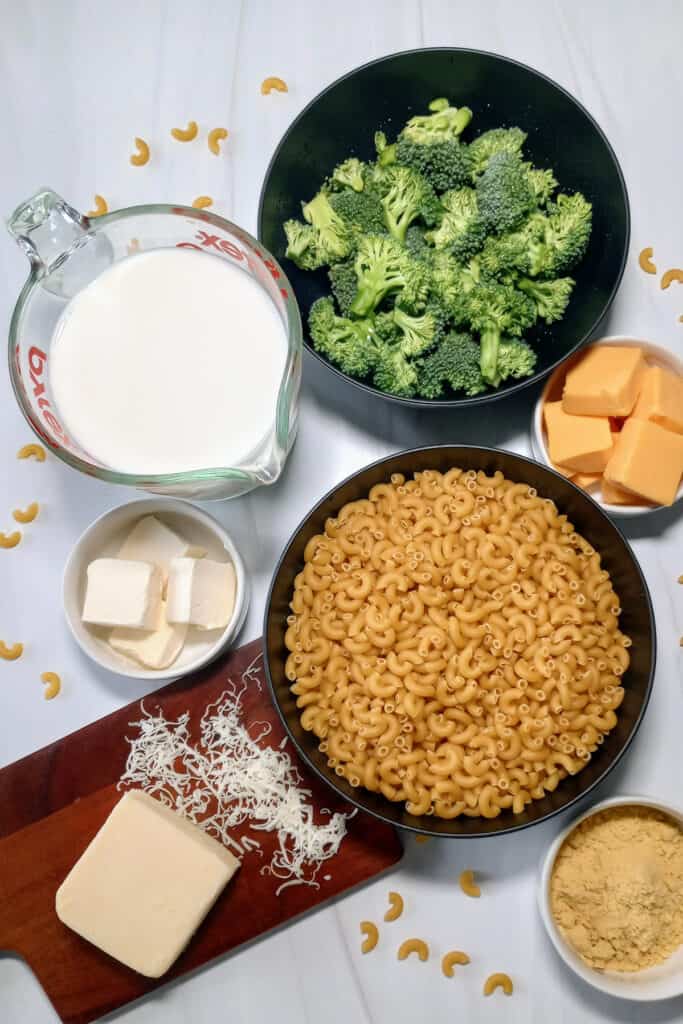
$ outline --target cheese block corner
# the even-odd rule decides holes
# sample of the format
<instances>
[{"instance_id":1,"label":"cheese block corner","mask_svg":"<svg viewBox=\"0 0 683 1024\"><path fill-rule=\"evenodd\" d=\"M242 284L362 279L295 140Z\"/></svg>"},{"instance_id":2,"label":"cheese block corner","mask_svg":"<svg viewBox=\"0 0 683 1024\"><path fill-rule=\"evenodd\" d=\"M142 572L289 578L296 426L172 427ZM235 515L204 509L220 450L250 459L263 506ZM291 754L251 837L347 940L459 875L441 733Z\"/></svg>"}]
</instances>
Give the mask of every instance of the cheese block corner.
<instances>
[{"instance_id":1,"label":"cheese block corner","mask_svg":"<svg viewBox=\"0 0 683 1024\"><path fill-rule=\"evenodd\" d=\"M634 346L602 345L598 343L589 348L567 373L562 398L563 409L566 413L583 416L628 416L633 411L646 369L646 365L642 349Z\"/></svg>"},{"instance_id":2,"label":"cheese block corner","mask_svg":"<svg viewBox=\"0 0 683 1024\"><path fill-rule=\"evenodd\" d=\"M673 504L683 475L683 435L672 432L650 421L632 418L625 423L604 472L606 481L656 504L666 506Z\"/></svg>"}]
</instances>

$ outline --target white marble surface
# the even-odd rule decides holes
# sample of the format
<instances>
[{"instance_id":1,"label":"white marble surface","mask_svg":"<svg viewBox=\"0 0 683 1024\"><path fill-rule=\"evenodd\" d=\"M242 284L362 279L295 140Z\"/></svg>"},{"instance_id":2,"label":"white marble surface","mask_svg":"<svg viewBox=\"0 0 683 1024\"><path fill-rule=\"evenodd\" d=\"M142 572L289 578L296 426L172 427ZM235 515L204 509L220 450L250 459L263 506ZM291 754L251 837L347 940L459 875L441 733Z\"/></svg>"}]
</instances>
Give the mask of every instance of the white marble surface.
<instances>
[{"instance_id":1,"label":"white marble surface","mask_svg":"<svg viewBox=\"0 0 683 1024\"><path fill-rule=\"evenodd\" d=\"M4 117L0 183L0 210L5 214L40 185L48 184L84 210L99 191L115 206L147 201L188 201L201 192L217 197L216 209L254 231L259 187L270 153L292 118L328 81L372 57L420 45L464 45L497 51L529 63L558 80L584 102L605 128L623 164L633 207L632 253L606 332L648 337L683 354L683 291L675 285L664 293L635 264L640 247L653 244L660 266L681 265L681 135L678 129L683 83L680 54L683 8L678 0L530 0L526 2L441 0L351 0L335 5L307 0L237 2L233 0L78 2L70 0L0 0L0 87ZM477 1021L541 1022L549 1013L560 1024L588 1021L673 1022L683 1020L683 1001L645 1007L600 996L570 976L549 947L537 916L534 889L538 859L562 820L508 838L408 845L405 862L390 884L406 897L407 912L394 934L426 936L437 953L455 945L471 952L472 964L450 983L441 977L437 962L396 964L393 939L368 958L358 954L358 920L382 914L388 883L383 880L122 1013L117 1019L135 1024L282 1021L366 1022ZM14 403L6 374L0 380L2 529L12 507L38 499L44 509L20 548L0 558L0 637L26 639L27 652L18 664L0 664L0 764L9 762L141 695L145 688L97 670L79 653L66 630L60 607L61 567L78 533L101 511L133 495L79 476L52 458L44 465L16 461L15 451L32 438ZM525 452L533 390L486 410L440 415L411 415L379 404L352 406L346 393L332 393L329 380L308 362L301 411L301 434L286 475L273 490L210 509L232 530L254 580L254 600L242 638L258 636L267 582L277 555L294 525L318 496L346 473L393 449L440 441L485 442ZM683 711L679 635L683 633L683 590L675 582L683 567L683 523L675 511L629 523L626 528L653 592L660 646L653 700L632 752L601 793L640 792L675 799L680 795L680 740ZM50 1024L56 1017L24 963L0 958L0 1020L9 1024ZM226 125L232 132L225 156L216 161L202 145L180 146L168 137L169 128L193 118L205 125ZM8 237L0 236L0 320L5 324L26 271L23 258ZM481 998L482 980L492 970L507 970L516 981L513 999ZM468 902L457 892L457 873L471 865L485 872L484 896ZM128 165L131 138L138 133L154 144L154 162L142 172ZM51 704L42 700L39 673L49 667L62 673L64 692ZM288 95L260 96L259 83L269 74L281 74L291 86Z\"/></svg>"}]
</instances>

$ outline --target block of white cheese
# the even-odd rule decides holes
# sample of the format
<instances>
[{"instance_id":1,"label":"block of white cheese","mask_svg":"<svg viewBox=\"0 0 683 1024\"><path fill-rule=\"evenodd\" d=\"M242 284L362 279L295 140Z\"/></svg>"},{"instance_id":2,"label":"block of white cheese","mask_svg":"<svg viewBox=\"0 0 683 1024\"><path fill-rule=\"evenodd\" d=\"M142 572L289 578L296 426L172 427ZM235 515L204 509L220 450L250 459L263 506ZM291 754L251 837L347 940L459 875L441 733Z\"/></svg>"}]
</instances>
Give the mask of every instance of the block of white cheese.
<instances>
[{"instance_id":1,"label":"block of white cheese","mask_svg":"<svg viewBox=\"0 0 683 1024\"><path fill-rule=\"evenodd\" d=\"M162 600L159 606L156 622L153 629L144 631L135 629L119 628L113 629L107 641L113 649L147 667L154 669L163 669L173 664L183 647L186 638L187 624L169 624L166 615L166 602Z\"/></svg>"},{"instance_id":2,"label":"block of white cheese","mask_svg":"<svg viewBox=\"0 0 683 1024\"><path fill-rule=\"evenodd\" d=\"M138 521L126 538L118 553L119 559L139 559L151 562L160 567L164 583L167 579L171 560L176 557L191 557L200 558L207 553L204 549L191 544L169 527L152 515L148 515Z\"/></svg>"},{"instance_id":3,"label":"block of white cheese","mask_svg":"<svg viewBox=\"0 0 683 1024\"><path fill-rule=\"evenodd\" d=\"M142 791L131 791L124 795L57 891L56 910L59 919L78 934L117 960L147 977L156 978L164 974L178 957L239 866L239 861L218 842L199 828Z\"/></svg>"},{"instance_id":4,"label":"block of white cheese","mask_svg":"<svg viewBox=\"0 0 683 1024\"><path fill-rule=\"evenodd\" d=\"M81 620L89 624L107 626L123 626L138 630L148 630L154 628L157 622L162 593L162 577L159 569L152 562L117 558L101 558L89 563L87 570L86 592Z\"/></svg>"},{"instance_id":5,"label":"block of white cheese","mask_svg":"<svg viewBox=\"0 0 683 1024\"><path fill-rule=\"evenodd\" d=\"M169 622L190 624L205 630L224 628L229 623L235 604L236 582L235 570L231 563L221 563L206 559L199 560L185 557L171 559L167 593L167 617Z\"/></svg>"}]
</instances>

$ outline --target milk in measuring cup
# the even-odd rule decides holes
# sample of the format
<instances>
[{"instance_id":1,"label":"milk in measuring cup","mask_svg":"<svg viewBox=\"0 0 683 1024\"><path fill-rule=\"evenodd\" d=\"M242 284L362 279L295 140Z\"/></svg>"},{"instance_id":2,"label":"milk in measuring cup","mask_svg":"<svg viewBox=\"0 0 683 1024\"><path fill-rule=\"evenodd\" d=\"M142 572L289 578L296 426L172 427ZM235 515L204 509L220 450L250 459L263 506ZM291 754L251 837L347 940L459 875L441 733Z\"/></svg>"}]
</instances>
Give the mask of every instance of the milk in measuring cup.
<instances>
[{"instance_id":1,"label":"milk in measuring cup","mask_svg":"<svg viewBox=\"0 0 683 1024\"><path fill-rule=\"evenodd\" d=\"M70 301L55 328L49 368L52 391L67 433L96 460L116 471L146 475L185 472L197 469L240 466L272 430L278 393L287 357L287 340L284 326L272 301L253 278L231 263L209 254L185 249L159 249L135 255L111 266Z\"/></svg>"}]
</instances>

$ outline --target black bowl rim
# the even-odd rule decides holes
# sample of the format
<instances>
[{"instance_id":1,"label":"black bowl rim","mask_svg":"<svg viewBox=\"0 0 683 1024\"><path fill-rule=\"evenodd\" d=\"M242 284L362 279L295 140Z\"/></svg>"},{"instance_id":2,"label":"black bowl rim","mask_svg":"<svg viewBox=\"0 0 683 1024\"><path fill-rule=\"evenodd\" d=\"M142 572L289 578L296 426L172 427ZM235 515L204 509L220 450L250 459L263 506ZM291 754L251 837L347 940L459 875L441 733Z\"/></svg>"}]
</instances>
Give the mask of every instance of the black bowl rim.
<instances>
[{"instance_id":1,"label":"black bowl rim","mask_svg":"<svg viewBox=\"0 0 683 1024\"><path fill-rule=\"evenodd\" d=\"M306 351L338 377L365 393L406 407L443 409L478 405L508 397L543 379L588 342L610 309L623 278L629 251L631 231L631 217L629 197L624 175L615 151L597 120L575 96L553 79L527 64L491 51L465 47L419 47L408 50L399 51L368 61L335 79L313 97L286 129L268 164L261 189L257 217L257 238L263 245L263 216L267 186L280 152L293 130L315 104L336 86L370 67L400 57L424 53L466 53L489 57L518 67L545 81L567 97L586 117L604 143L616 169L625 210L626 234L620 267L612 289L602 310L591 326L569 351L547 368L529 377L500 389L477 396L445 399L432 399L406 398L390 394L346 374L316 351L308 340L305 329L303 340Z\"/></svg>"},{"instance_id":2,"label":"black bowl rim","mask_svg":"<svg viewBox=\"0 0 683 1024\"><path fill-rule=\"evenodd\" d=\"M298 755L312 772L343 801L350 804L358 810L396 828L415 834L447 839L480 839L507 835L533 827L564 813L575 806L601 785L620 762L630 747L641 725L651 697L657 660L657 636L653 605L648 585L639 562L627 538L615 522L589 494L552 469L527 456L506 449L468 444L456 445L436 444L401 450L384 456L351 473L327 491L310 509L294 529L283 549L274 571L268 591L263 620L263 662L269 693L284 728ZM603 519L612 527L623 544L640 579L647 607L652 644L652 655L643 702L629 734L622 747L600 775L585 789L565 804L530 822L515 824L497 831L466 834L437 831L429 828L398 823L380 812L369 808L362 801L342 792L332 780L315 765L294 735L278 699L271 674L268 647L269 622L274 588L289 549L314 512L344 486L365 473L391 460L430 451L441 452L452 448L465 448L496 455L513 456L571 485L580 497L595 507Z\"/></svg>"}]
</instances>

